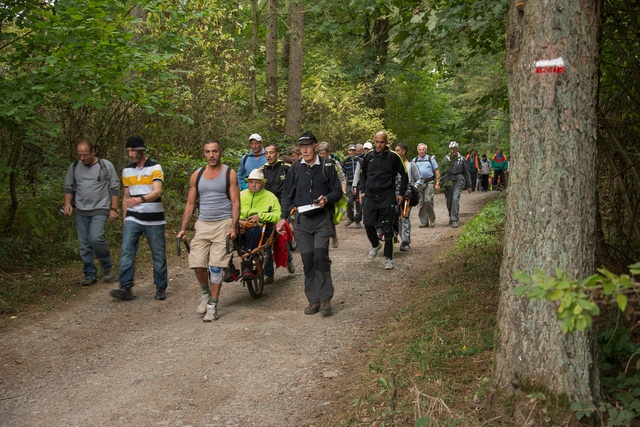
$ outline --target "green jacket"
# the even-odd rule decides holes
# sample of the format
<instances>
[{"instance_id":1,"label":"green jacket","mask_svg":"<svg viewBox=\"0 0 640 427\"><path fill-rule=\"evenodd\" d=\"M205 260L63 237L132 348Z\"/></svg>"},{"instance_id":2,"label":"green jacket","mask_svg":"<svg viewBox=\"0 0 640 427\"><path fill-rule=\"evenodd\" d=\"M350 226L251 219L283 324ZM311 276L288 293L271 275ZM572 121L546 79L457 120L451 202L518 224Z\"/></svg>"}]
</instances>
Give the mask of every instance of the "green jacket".
<instances>
[{"instance_id":1,"label":"green jacket","mask_svg":"<svg viewBox=\"0 0 640 427\"><path fill-rule=\"evenodd\" d=\"M252 193L248 188L240 192L240 219L245 220L249 217L258 213L261 223L274 223L278 222L281 216L281 209L280 204L276 196L271 192L264 189L256 193Z\"/></svg>"}]
</instances>

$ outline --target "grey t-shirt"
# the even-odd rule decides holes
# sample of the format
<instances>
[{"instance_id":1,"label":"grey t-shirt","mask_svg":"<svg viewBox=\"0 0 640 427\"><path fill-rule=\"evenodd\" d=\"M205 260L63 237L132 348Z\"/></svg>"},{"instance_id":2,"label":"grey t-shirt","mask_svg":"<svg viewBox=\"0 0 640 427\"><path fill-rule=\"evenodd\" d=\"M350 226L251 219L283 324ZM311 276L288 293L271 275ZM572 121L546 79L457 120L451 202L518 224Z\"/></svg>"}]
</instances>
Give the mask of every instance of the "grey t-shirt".
<instances>
[{"instance_id":1,"label":"grey t-shirt","mask_svg":"<svg viewBox=\"0 0 640 427\"><path fill-rule=\"evenodd\" d=\"M98 159L94 164L87 166L79 160L74 168L73 162L69 167L65 176L64 189L65 194L70 194L74 195L75 211L77 215L91 216L94 215L108 215L111 207L111 196L119 196L120 185L120 181L112 163L104 159Z\"/></svg>"}]
</instances>

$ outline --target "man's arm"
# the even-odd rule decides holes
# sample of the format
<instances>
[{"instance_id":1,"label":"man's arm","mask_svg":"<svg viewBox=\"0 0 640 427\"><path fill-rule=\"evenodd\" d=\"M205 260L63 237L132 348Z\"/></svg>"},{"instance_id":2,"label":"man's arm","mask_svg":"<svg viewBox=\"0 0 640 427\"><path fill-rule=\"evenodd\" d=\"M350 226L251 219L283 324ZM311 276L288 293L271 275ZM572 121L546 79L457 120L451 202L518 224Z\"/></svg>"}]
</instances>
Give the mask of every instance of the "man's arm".
<instances>
[{"instance_id":1,"label":"man's arm","mask_svg":"<svg viewBox=\"0 0 640 427\"><path fill-rule=\"evenodd\" d=\"M195 210L195 205L197 201L197 191L196 184L197 176L200 170L195 170L192 174L190 178L190 186L184 212L183 212L181 228L176 237L186 241L186 231L189 225L192 216Z\"/></svg>"}]
</instances>

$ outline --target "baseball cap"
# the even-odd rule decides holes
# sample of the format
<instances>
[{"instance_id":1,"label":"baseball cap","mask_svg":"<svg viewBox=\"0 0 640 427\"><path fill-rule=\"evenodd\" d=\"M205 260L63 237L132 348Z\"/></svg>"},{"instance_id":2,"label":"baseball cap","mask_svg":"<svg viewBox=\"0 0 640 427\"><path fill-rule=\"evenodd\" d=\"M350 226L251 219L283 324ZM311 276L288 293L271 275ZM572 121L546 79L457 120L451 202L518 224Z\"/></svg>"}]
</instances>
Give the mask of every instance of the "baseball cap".
<instances>
[{"instance_id":1,"label":"baseball cap","mask_svg":"<svg viewBox=\"0 0 640 427\"><path fill-rule=\"evenodd\" d=\"M451 141L449 145L449 148L458 148L459 146L459 144L455 141Z\"/></svg>"},{"instance_id":2,"label":"baseball cap","mask_svg":"<svg viewBox=\"0 0 640 427\"><path fill-rule=\"evenodd\" d=\"M348 150L355 150L356 148L355 144L351 144L348 146Z\"/></svg>"},{"instance_id":3,"label":"baseball cap","mask_svg":"<svg viewBox=\"0 0 640 427\"><path fill-rule=\"evenodd\" d=\"M126 148L132 148L133 150L142 151L146 149L145 143L143 139L137 136L132 136L127 139L126 144Z\"/></svg>"},{"instance_id":4,"label":"baseball cap","mask_svg":"<svg viewBox=\"0 0 640 427\"><path fill-rule=\"evenodd\" d=\"M363 148L366 149L373 149L373 147L371 142L368 141L364 143Z\"/></svg>"},{"instance_id":5,"label":"baseball cap","mask_svg":"<svg viewBox=\"0 0 640 427\"><path fill-rule=\"evenodd\" d=\"M262 142L262 138L259 134L255 133L251 135L250 135L248 140L251 141L251 140L255 140L261 142Z\"/></svg>"},{"instance_id":6,"label":"baseball cap","mask_svg":"<svg viewBox=\"0 0 640 427\"><path fill-rule=\"evenodd\" d=\"M317 143L317 139L313 133L308 131L301 135L298 141L299 145L307 145L315 143Z\"/></svg>"}]
</instances>

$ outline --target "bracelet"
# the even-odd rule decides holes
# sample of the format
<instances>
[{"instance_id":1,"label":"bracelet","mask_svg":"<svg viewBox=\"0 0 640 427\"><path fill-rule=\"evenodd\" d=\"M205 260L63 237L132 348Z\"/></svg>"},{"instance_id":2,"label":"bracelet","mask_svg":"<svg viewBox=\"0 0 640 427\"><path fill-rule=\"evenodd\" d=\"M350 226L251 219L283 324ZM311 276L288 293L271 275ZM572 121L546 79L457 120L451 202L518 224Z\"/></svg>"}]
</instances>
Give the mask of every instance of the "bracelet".
<instances>
[{"instance_id":1,"label":"bracelet","mask_svg":"<svg viewBox=\"0 0 640 427\"><path fill-rule=\"evenodd\" d=\"M141 195L139 196L142 201L145 202L146 202L146 200L144 196L145 195Z\"/></svg>"}]
</instances>

